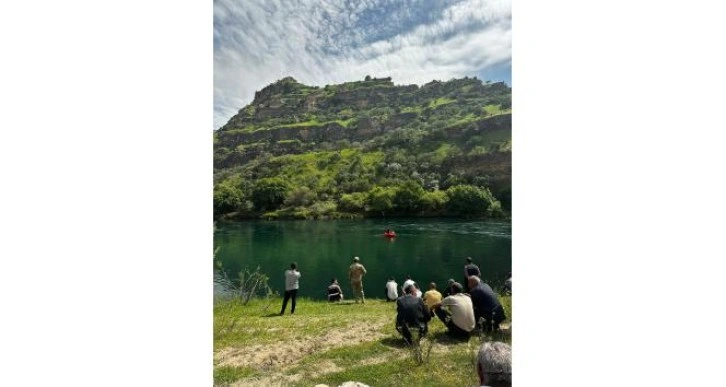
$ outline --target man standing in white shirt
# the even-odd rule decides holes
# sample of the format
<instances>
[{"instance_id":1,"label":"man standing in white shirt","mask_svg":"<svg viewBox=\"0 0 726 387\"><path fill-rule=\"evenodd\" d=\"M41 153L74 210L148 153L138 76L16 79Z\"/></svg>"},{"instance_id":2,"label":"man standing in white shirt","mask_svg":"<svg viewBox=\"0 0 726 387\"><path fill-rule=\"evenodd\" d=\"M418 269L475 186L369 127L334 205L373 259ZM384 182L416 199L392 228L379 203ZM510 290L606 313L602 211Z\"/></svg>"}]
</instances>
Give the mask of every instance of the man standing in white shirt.
<instances>
[{"instance_id":1,"label":"man standing in white shirt","mask_svg":"<svg viewBox=\"0 0 726 387\"><path fill-rule=\"evenodd\" d=\"M285 290L283 302L281 311L279 315L283 315L288 302L291 298L291 308L290 313L294 315L296 304L296 297L299 286L299 278L301 277L301 273L297 270L297 266L295 262L290 265L291 269L285 271Z\"/></svg>"}]
</instances>

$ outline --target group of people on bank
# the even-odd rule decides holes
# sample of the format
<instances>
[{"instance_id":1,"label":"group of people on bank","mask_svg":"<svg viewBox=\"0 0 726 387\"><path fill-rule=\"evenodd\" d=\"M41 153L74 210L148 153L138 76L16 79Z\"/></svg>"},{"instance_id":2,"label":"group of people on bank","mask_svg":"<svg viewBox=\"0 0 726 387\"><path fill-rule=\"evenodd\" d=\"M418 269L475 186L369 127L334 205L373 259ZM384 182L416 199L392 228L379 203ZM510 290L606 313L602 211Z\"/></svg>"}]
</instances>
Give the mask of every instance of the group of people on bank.
<instances>
[{"instance_id":1,"label":"group of people on bank","mask_svg":"<svg viewBox=\"0 0 726 387\"><path fill-rule=\"evenodd\" d=\"M447 334L460 338L468 338L473 331L478 330L486 332L499 331L501 322L506 319L505 312L496 294L490 286L481 280L481 273L478 267L472 263L471 258L467 258L467 263L465 267L465 286L449 278L448 285L443 294L438 291L435 281L429 284L429 289L421 296L416 284L408 278L402 287L404 294L396 299L397 307L396 328L407 343L412 343L412 332L417 331L419 339L428 332L428 323L435 315L447 328ZM387 298L391 300L390 293Z\"/></svg>"},{"instance_id":2,"label":"group of people on bank","mask_svg":"<svg viewBox=\"0 0 726 387\"><path fill-rule=\"evenodd\" d=\"M285 271L285 290L283 300L282 308L279 314L283 316L289 300L291 302L290 314L294 314L295 310L297 292L299 288L299 279L302 275L297 269L297 263L293 262L288 270ZM349 269L349 277L356 303L365 303L363 288L363 277L367 272L364 266L360 262L359 257L353 257L353 262ZM337 278L333 278L327 289L329 302L337 302L342 301L344 297L343 292L338 282Z\"/></svg>"},{"instance_id":3,"label":"group of people on bank","mask_svg":"<svg viewBox=\"0 0 726 387\"><path fill-rule=\"evenodd\" d=\"M397 313L395 323L396 329L402 336L405 342L411 345L414 341L413 334L417 332L419 340L428 333L428 323L436 316L447 328L446 333L453 337L468 340L471 334L477 330L484 332L499 331L501 322L506 319L505 312L493 288L481 280L481 269L467 256L464 268L464 285L452 279L448 280L447 286L442 293L438 291L436 282L430 282L427 291L423 294L418 284L408 275L401 286L402 296L398 292L399 288L394 277L389 277L385 285L385 297L390 302L396 302ZM484 342L479 350L476 368L481 384L489 386L511 386L511 348L508 344L497 342ZM300 276L297 265L294 261L285 272L285 291L280 315L284 314L287 304L291 301L290 313L294 315ZM367 274L367 270L360 262L360 257L353 257L348 274L356 303L365 303L363 287L363 277ZM345 298L337 278L333 278L327 289L329 302L340 302ZM511 272L504 285L504 291L511 294Z\"/></svg>"},{"instance_id":4,"label":"group of people on bank","mask_svg":"<svg viewBox=\"0 0 726 387\"><path fill-rule=\"evenodd\" d=\"M408 275L400 288L402 294L399 297L399 289L394 277L390 277L385 285L385 298L391 302L395 301L397 307L396 328L401 334L406 342L411 343L413 331L418 331L420 338L428 332L428 324L435 315L447 328L447 332L450 336L465 338L478 329L485 332L498 331L501 322L506 319L505 311L499 301L497 295L489 285L482 281L480 268L473 263L471 258L467 256L464 268L464 285L449 278L447 286L442 293L438 291L436 282L430 282L427 291L423 293L418 284ZM360 262L360 257L353 257L348 273L355 303L366 303L363 287L363 277L367 274L367 270ZM285 291L280 315L284 314L288 301L292 301L290 313L294 314L300 275L296 263L292 263L290 269L285 272ZM333 278L327 289L328 301L339 302L345 298L337 278ZM505 284L505 291L511 292L511 273Z\"/></svg>"}]
</instances>

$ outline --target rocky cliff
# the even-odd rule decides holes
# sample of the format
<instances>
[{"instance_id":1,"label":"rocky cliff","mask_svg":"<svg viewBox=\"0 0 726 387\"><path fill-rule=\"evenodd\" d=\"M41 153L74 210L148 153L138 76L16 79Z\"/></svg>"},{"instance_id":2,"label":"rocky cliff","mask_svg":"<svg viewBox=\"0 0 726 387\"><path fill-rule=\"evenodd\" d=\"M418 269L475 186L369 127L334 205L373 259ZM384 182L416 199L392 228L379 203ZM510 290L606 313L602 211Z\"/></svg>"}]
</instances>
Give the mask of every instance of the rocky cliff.
<instances>
[{"instance_id":1,"label":"rocky cliff","mask_svg":"<svg viewBox=\"0 0 726 387\"><path fill-rule=\"evenodd\" d=\"M253 102L244 107L214 134L214 157L215 181L218 185L233 176L254 185L254 180L265 177L284 177L287 172L271 168L278 158L294 155L316 157L332 152L353 152L372 163L363 171L372 173L364 187L381 184L394 184L414 175L423 187L445 188L453 183L469 183L488 188L497 196L509 196L511 181L511 88L503 83L488 83L475 78L454 79L447 82L433 81L424 85L395 85L390 78L375 78L321 87L302 84L288 76L256 92ZM309 173L318 179L307 179L320 186L317 193L338 198L353 188L329 187L341 181L320 183L320 177L326 173L320 169L297 173ZM389 171L380 165L396 164L403 175L394 179Z\"/></svg>"}]
</instances>

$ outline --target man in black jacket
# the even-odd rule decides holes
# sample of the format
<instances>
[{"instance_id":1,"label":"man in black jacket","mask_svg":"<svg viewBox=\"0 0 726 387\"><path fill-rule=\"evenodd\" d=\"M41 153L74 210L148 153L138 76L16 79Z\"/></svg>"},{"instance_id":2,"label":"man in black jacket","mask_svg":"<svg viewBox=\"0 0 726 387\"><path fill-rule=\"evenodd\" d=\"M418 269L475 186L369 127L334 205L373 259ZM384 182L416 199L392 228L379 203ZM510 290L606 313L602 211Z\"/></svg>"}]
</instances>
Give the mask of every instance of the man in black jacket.
<instances>
[{"instance_id":1,"label":"man in black jacket","mask_svg":"<svg viewBox=\"0 0 726 387\"><path fill-rule=\"evenodd\" d=\"M403 337L407 344L412 344L412 339L411 328L419 330L419 340L427 333L428 329L427 323L432 318L422 299L415 296L415 289L413 285L409 285L404 289L405 294L396 300L397 306L396 329Z\"/></svg>"},{"instance_id":2,"label":"man in black jacket","mask_svg":"<svg viewBox=\"0 0 726 387\"><path fill-rule=\"evenodd\" d=\"M465 292L468 294L471 288L468 284L468 277L473 276L481 277L481 272L478 266L474 264L471 257L466 257L466 263L464 267L465 279L464 277Z\"/></svg>"},{"instance_id":3,"label":"man in black jacket","mask_svg":"<svg viewBox=\"0 0 726 387\"><path fill-rule=\"evenodd\" d=\"M483 318L484 321L481 327L483 331L488 332L499 330L499 324L506 319L504 310L499 301L497 296L489 285L481 281L478 276L469 276L469 282L470 294L474 310L475 319L478 326Z\"/></svg>"}]
</instances>

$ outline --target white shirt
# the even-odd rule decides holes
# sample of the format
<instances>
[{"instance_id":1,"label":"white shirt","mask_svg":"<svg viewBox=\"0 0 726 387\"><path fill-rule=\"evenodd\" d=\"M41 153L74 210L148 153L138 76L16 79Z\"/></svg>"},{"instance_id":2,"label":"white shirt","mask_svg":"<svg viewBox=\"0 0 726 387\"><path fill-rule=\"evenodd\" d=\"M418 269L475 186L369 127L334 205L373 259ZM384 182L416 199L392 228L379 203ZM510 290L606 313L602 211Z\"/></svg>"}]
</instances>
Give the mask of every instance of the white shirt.
<instances>
[{"instance_id":1,"label":"white shirt","mask_svg":"<svg viewBox=\"0 0 726 387\"><path fill-rule=\"evenodd\" d=\"M442 300L442 306L448 306L452 315L452 320L456 326L468 332L472 331L475 326L475 321L472 301L470 297L462 293L458 293L447 297Z\"/></svg>"},{"instance_id":2,"label":"white shirt","mask_svg":"<svg viewBox=\"0 0 726 387\"><path fill-rule=\"evenodd\" d=\"M397 285L398 284L394 281L388 281L386 284L386 289L387 295L389 299L394 299L394 300L398 298Z\"/></svg>"},{"instance_id":3,"label":"white shirt","mask_svg":"<svg viewBox=\"0 0 726 387\"><path fill-rule=\"evenodd\" d=\"M404 293L405 293L405 289L410 285L412 286L414 283L415 282L411 279L408 279L403 283L402 288Z\"/></svg>"},{"instance_id":4,"label":"white shirt","mask_svg":"<svg viewBox=\"0 0 726 387\"><path fill-rule=\"evenodd\" d=\"M301 277L301 273L296 270L289 269L285 271L285 289L286 291L298 289L299 287L299 278Z\"/></svg>"}]
</instances>

